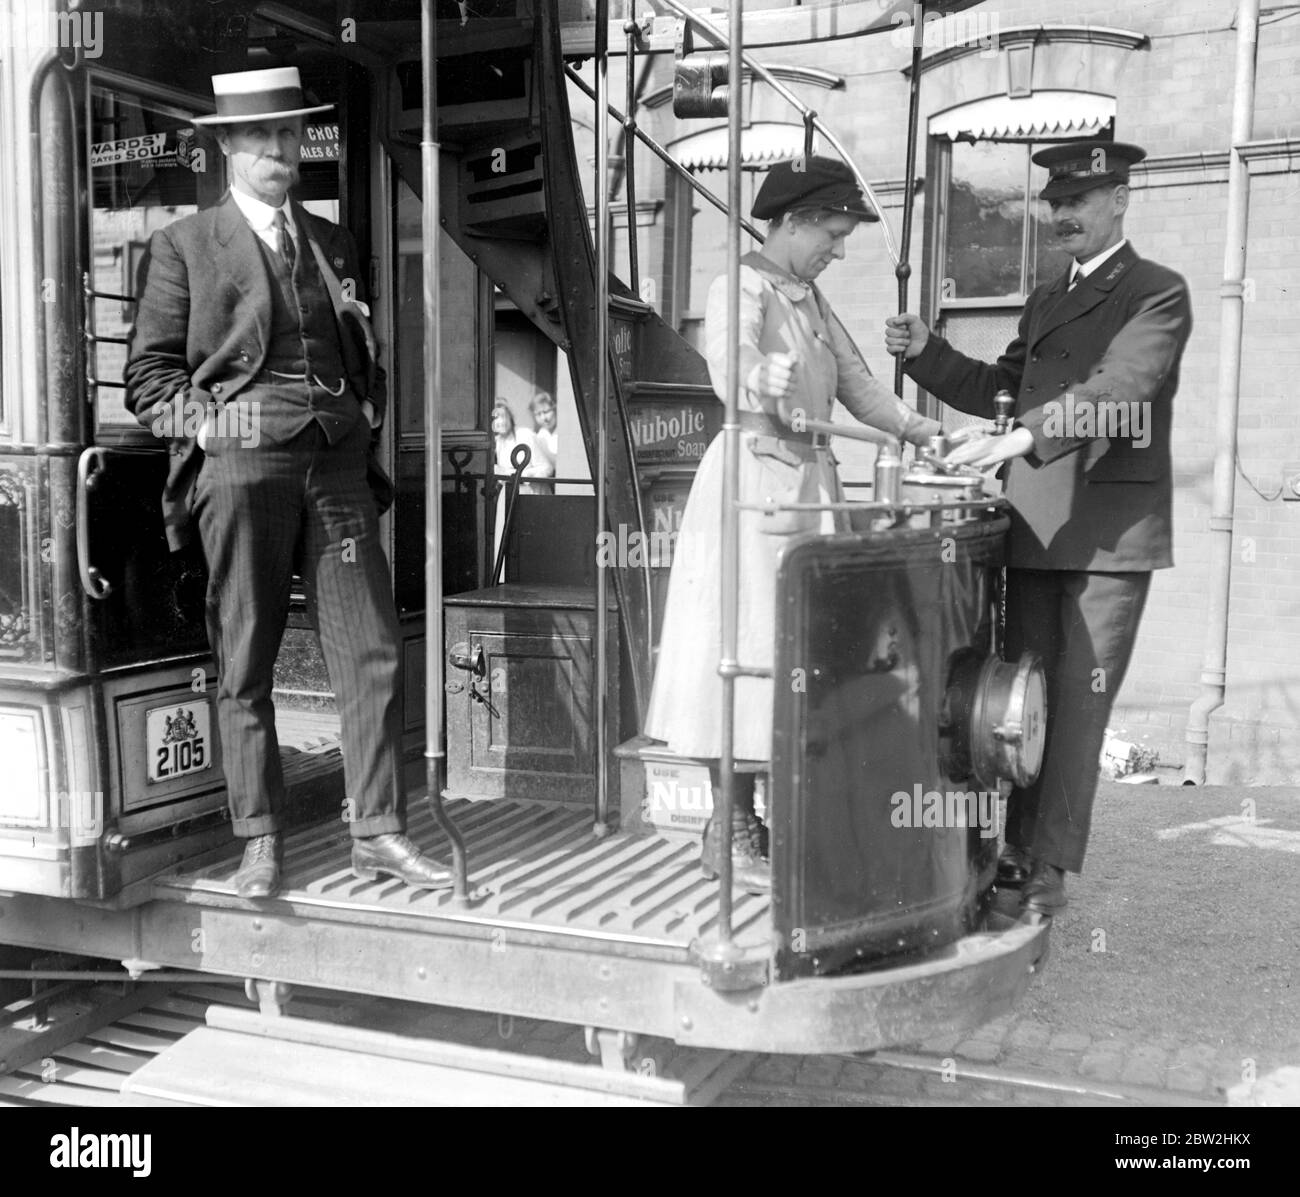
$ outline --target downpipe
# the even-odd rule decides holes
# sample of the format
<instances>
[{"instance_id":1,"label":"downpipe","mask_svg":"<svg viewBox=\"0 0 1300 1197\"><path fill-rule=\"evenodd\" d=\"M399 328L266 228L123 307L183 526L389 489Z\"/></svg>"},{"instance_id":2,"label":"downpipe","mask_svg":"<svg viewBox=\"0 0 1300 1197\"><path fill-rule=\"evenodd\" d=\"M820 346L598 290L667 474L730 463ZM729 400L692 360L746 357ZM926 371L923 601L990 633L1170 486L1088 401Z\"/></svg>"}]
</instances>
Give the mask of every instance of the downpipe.
<instances>
[{"instance_id":1,"label":"downpipe","mask_svg":"<svg viewBox=\"0 0 1300 1197\"><path fill-rule=\"evenodd\" d=\"M1244 305L1243 295L1248 223L1249 175L1240 150L1252 137L1260 0L1240 0L1237 15L1237 37L1224 273L1221 289L1220 361L1211 516L1211 561L1208 623L1199 697L1190 706L1185 737L1187 752L1183 785L1202 785L1206 779L1210 715L1225 703L1235 492L1235 463L1237 450Z\"/></svg>"}]
</instances>

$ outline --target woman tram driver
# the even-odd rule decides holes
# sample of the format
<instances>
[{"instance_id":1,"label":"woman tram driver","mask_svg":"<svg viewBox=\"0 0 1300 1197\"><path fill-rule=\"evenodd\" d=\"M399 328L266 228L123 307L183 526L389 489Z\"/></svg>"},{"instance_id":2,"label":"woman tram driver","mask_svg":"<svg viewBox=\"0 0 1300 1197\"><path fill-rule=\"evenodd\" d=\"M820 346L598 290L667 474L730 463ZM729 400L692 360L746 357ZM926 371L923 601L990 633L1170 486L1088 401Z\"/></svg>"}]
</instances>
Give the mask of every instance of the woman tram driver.
<instances>
[{"instance_id":1,"label":"woman tram driver","mask_svg":"<svg viewBox=\"0 0 1300 1197\"><path fill-rule=\"evenodd\" d=\"M829 502L843 498L830 450L810 433L797 431L798 416L828 421L836 397L859 422L919 445L941 430L937 422L921 417L869 373L812 282L833 259L844 257L844 241L861 220L877 220L844 163L814 157L773 167L759 190L751 215L771 222L763 250L742 257L740 272L739 492L741 502ZM709 759L714 795L720 787L722 681L717 672L721 651L720 573L724 438L719 434L706 451L689 494L677 539L646 732L683 756ZM809 531L832 532L843 526L831 512L740 511L738 659L742 665L771 668L774 656L777 557L787 537ZM761 852L761 829L754 812L754 772L737 773L731 842L734 884L760 894L771 886ZM769 761L773 704L772 679L741 677L736 680L734 758L758 762ZM712 283L706 307L705 352L715 393L727 394L727 278ZM705 829L700 860L706 876L716 876L725 837L712 819Z\"/></svg>"}]
</instances>

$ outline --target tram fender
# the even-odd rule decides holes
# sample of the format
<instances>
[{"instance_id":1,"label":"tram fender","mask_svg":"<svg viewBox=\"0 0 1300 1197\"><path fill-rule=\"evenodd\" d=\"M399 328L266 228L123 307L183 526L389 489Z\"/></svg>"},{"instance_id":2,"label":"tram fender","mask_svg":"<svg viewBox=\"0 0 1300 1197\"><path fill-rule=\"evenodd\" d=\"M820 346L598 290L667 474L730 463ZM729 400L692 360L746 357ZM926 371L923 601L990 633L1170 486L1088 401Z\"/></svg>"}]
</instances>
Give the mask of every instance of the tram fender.
<instances>
[{"instance_id":1,"label":"tram fender","mask_svg":"<svg viewBox=\"0 0 1300 1197\"><path fill-rule=\"evenodd\" d=\"M857 1052L899 1047L966 1031L1011 1011L1046 960L1051 922L1017 923L1004 932L968 935L940 956L902 966L834 977L814 977L772 984L756 990L726 993L710 989L697 979L675 983L675 1038L679 1044L740 1050L797 1053Z\"/></svg>"}]
</instances>

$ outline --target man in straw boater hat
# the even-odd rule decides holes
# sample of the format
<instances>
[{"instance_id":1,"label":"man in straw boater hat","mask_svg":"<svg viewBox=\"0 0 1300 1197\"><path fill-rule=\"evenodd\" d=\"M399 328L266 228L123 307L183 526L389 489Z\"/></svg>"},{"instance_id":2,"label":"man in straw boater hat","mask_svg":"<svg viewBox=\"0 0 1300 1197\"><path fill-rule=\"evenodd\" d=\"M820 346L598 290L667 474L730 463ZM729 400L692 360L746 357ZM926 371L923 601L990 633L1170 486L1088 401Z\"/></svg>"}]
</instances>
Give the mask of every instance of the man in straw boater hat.
<instances>
[{"instance_id":1,"label":"man in straw boater hat","mask_svg":"<svg viewBox=\"0 0 1300 1197\"><path fill-rule=\"evenodd\" d=\"M241 898L270 898L280 888L281 850L278 812L284 792L272 700L273 669L287 618L292 573L301 575L339 707L353 870L363 877L392 876L426 889L451 885L451 874L405 837L398 698L399 628L378 523L387 483L369 451L384 411L385 389L362 296L362 276L354 243L344 229L308 213L287 195L297 180L303 117L333 106L305 104L297 68L278 68L214 76L215 114L194 119L213 128L229 167L231 188L217 205L160 229L151 239L125 373L128 406L146 427L176 429L176 409L207 414L196 438L175 437L162 506L170 545L177 550L197 531L208 563L207 627L218 671L217 714L233 827L246 846L233 882Z\"/></svg>"},{"instance_id":2,"label":"man in straw boater hat","mask_svg":"<svg viewBox=\"0 0 1300 1197\"><path fill-rule=\"evenodd\" d=\"M1048 683L1048 728L1042 769L1036 784L1012 792L998 877L1003 886L1022 886L1021 910L1049 916L1066 906L1065 873L1082 871L1106 724L1130 658L1153 570L1172 566L1170 427L1181 357L1193 323L1185 279L1136 253L1123 234L1130 166L1146 156L1136 145L1089 139L1050 147L1032 155L1050 174L1043 191L1060 244L1074 259L1067 274L1037 287L1027 299L1017 336L993 366L964 356L909 313L886 320L886 347L905 356L908 375L945 402L971 414L993 417L995 393L1004 388L1015 397L1015 423L1006 436L973 438L950 453L947 461L983 467L1005 463L1006 492L1013 509L1006 577L1006 646L1011 660L1027 649L1042 658Z\"/></svg>"}]
</instances>

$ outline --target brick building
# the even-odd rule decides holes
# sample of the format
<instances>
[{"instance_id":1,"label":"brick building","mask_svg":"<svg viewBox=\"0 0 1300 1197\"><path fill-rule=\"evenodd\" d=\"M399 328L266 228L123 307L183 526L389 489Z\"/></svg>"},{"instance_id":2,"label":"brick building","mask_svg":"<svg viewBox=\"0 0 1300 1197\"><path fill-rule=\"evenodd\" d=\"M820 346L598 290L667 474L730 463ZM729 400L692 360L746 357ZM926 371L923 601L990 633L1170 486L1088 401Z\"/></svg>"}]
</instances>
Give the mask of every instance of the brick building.
<instances>
[{"instance_id":1,"label":"brick building","mask_svg":"<svg viewBox=\"0 0 1300 1197\"><path fill-rule=\"evenodd\" d=\"M1009 342L1026 291L1065 267L1035 196L1046 173L1028 162L1034 146L1066 137L1101 136L1142 144L1150 155L1134 172L1126 231L1138 252L1182 273L1191 287L1195 325L1184 359L1174 425L1176 568L1157 573L1129 676L1117 703L1113 726L1124 738L1159 749L1161 764L1182 765L1189 708L1198 695L1208 627L1212 536L1210 524L1236 44L1237 0L1159 0L1143 3L992 0L925 29L918 173L909 306L966 351L991 360ZM1300 472L1300 420L1288 390L1300 373L1300 251L1294 223L1300 210L1300 4L1264 9L1258 31L1252 132L1240 152L1250 174L1226 701L1211 717L1207 781L1279 782L1300 778L1300 503L1283 500L1283 477ZM895 234L900 229L911 31L902 26L890 33L762 50L760 59L823 118L871 182ZM726 268L725 224L650 156L637 151L638 242L659 309L689 334L698 325L708 281ZM878 230L865 226L850 240L848 261L830 267L820 284L879 374L893 372L883 349L883 319L897 309L893 268ZM672 59L662 55L642 90L638 120L717 194L725 195L725 121L675 121L671 109ZM798 152L803 129L792 109L760 83L744 88L746 197L761 183L763 165ZM871 459L847 452L849 474L866 477ZM622 97L621 59L611 62L611 95ZM746 2L746 12L780 5ZM575 116L590 108L575 98Z\"/></svg>"}]
</instances>

